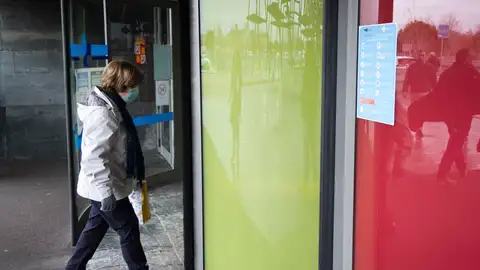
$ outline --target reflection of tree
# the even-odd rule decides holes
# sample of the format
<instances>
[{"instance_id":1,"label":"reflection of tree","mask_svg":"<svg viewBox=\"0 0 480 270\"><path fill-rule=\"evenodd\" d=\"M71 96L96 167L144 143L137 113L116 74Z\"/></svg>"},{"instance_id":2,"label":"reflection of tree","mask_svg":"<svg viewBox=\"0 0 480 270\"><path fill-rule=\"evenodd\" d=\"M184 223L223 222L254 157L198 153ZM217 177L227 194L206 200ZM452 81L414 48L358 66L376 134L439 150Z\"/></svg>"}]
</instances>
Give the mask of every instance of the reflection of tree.
<instances>
[{"instance_id":1,"label":"reflection of tree","mask_svg":"<svg viewBox=\"0 0 480 270\"><path fill-rule=\"evenodd\" d=\"M463 33L455 31L453 31L449 36L446 43L444 50L445 50L445 55L449 55L451 56L455 55L458 51L464 48L469 48L473 46L473 33Z\"/></svg>"},{"instance_id":2,"label":"reflection of tree","mask_svg":"<svg viewBox=\"0 0 480 270\"><path fill-rule=\"evenodd\" d=\"M448 39L445 39L444 50L444 56L452 56L456 54L460 49L471 47L472 43L472 38L473 34L470 32L462 32L461 27L461 22L452 14L450 14L442 20L441 24L449 26L449 34Z\"/></svg>"},{"instance_id":3,"label":"reflection of tree","mask_svg":"<svg viewBox=\"0 0 480 270\"><path fill-rule=\"evenodd\" d=\"M208 31L205 35L204 33L203 40L204 38L203 45L209 50L214 49L215 45L215 34L213 30L210 31Z\"/></svg>"},{"instance_id":4,"label":"reflection of tree","mask_svg":"<svg viewBox=\"0 0 480 270\"><path fill-rule=\"evenodd\" d=\"M453 14L449 14L443 19L441 24L448 25L451 32L460 32L461 27L461 23Z\"/></svg>"},{"instance_id":5,"label":"reflection of tree","mask_svg":"<svg viewBox=\"0 0 480 270\"><path fill-rule=\"evenodd\" d=\"M438 39L438 33L435 25L419 20L413 20L407 24L404 28L399 31L398 38L398 46L401 51L402 45L407 44L411 44L413 50L420 50L429 51L440 52L439 44Z\"/></svg>"},{"instance_id":6,"label":"reflection of tree","mask_svg":"<svg viewBox=\"0 0 480 270\"><path fill-rule=\"evenodd\" d=\"M437 26L427 20L416 19L408 23L404 28L399 31L398 38L398 48L401 52L403 46L401 45L411 44L411 50L416 51L421 50L429 52L435 52L438 56L441 52L442 40L438 36ZM480 53L480 26L474 31L462 31L461 26L461 22L453 15L449 15L443 19L440 25L448 25L449 29L448 38L443 39L443 56L453 56L458 51L463 48L472 48L475 52Z\"/></svg>"},{"instance_id":7,"label":"reflection of tree","mask_svg":"<svg viewBox=\"0 0 480 270\"><path fill-rule=\"evenodd\" d=\"M240 130L242 126L243 100L247 86L264 91L258 97L265 97L264 103L269 111L265 116L270 125L284 128L286 123L297 114L283 113L299 109L301 117L294 124L300 123L302 136L299 140L303 147L305 179L316 179L318 163L320 116L320 96L321 78L320 66L322 62L322 36L323 12L321 0L283 0L276 2L272 0L250 0L248 13L243 23L209 29L202 36L202 57L205 67L212 65L218 76L216 82L222 84L220 88L229 90L230 101L229 105L233 147L231 159L234 178L238 178L240 162ZM288 128L288 132L295 132Z\"/></svg>"},{"instance_id":8,"label":"reflection of tree","mask_svg":"<svg viewBox=\"0 0 480 270\"><path fill-rule=\"evenodd\" d=\"M474 50L476 54L480 54L480 24L476 29L474 33L471 34L473 34L472 39L472 49Z\"/></svg>"}]
</instances>

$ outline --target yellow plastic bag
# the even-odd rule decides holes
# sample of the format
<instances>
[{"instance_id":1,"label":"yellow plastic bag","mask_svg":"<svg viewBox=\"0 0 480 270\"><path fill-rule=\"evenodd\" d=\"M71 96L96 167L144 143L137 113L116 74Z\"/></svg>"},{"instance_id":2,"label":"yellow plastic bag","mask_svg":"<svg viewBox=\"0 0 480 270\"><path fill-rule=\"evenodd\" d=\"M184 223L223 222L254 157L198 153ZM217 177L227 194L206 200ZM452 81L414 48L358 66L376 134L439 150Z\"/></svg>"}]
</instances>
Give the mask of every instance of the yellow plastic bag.
<instances>
[{"instance_id":1,"label":"yellow plastic bag","mask_svg":"<svg viewBox=\"0 0 480 270\"><path fill-rule=\"evenodd\" d=\"M129 196L129 200L131 203L139 221L141 225L145 224L147 221L151 219L151 214L148 197L148 193L147 184L146 180L143 180L133 191Z\"/></svg>"}]
</instances>

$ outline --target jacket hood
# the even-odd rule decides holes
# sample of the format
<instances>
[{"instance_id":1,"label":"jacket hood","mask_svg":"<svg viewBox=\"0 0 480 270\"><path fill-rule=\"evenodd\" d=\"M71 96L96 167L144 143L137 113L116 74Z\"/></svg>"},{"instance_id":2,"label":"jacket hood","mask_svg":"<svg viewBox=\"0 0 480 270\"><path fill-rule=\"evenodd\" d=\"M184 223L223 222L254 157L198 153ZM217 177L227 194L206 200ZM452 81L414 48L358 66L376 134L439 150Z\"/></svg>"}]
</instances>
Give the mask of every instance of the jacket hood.
<instances>
[{"instance_id":1,"label":"jacket hood","mask_svg":"<svg viewBox=\"0 0 480 270\"><path fill-rule=\"evenodd\" d=\"M80 121L84 122L87 117L93 112L99 110L109 110L113 108L113 102L109 100L109 98L96 87L95 87L88 96L85 101L77 103L77 114Z\"/></svg>"}]
</instances>

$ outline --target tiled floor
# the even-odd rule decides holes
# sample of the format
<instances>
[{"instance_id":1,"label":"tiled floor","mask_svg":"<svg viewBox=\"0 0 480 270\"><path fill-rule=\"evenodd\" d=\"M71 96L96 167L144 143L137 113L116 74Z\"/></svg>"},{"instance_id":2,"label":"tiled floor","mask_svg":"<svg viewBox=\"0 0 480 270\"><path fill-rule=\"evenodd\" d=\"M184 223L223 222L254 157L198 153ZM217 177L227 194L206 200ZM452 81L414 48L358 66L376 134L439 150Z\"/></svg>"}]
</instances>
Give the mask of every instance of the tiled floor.
<instances>
[{"instance_id":1,"label":"tiled floor","mask_svg":"<svg viewBox=\"0 0 480 270\"><path fill-rule=\"evenodd\" d=\"M150 202L152 213L152 219L142 226L141 230L142 234L142 241L151 270L170 270L183 269L183 221L182 188L180 183L174 183L151 191L150 198ZM107 235L92 260L89 264L87 269L92 270L107 269L116 270L127 269L122 257L118 238L115 232L111 231Z\"/></svg>"}]
</instances>

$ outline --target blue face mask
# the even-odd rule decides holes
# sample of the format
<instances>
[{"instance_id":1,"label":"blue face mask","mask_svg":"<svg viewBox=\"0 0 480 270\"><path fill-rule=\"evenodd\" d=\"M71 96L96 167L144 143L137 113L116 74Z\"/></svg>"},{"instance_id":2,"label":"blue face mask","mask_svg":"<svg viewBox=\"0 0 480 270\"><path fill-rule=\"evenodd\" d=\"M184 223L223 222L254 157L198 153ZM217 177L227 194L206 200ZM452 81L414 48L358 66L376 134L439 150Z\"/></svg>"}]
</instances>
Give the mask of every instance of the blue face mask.
<instances>
[{"instance_id":1,"label":"blue face mask","mask_svg":"<svg viewBox=\"0 0 480 270\"><path fill-rule=\"evenodd\" d=\"M138 85L137 87L130 89L127 94L123 95L121 95L122 99L128 104L134 102L137 98L139 94L139 92Z\"/></svg>"}]
</instances>

